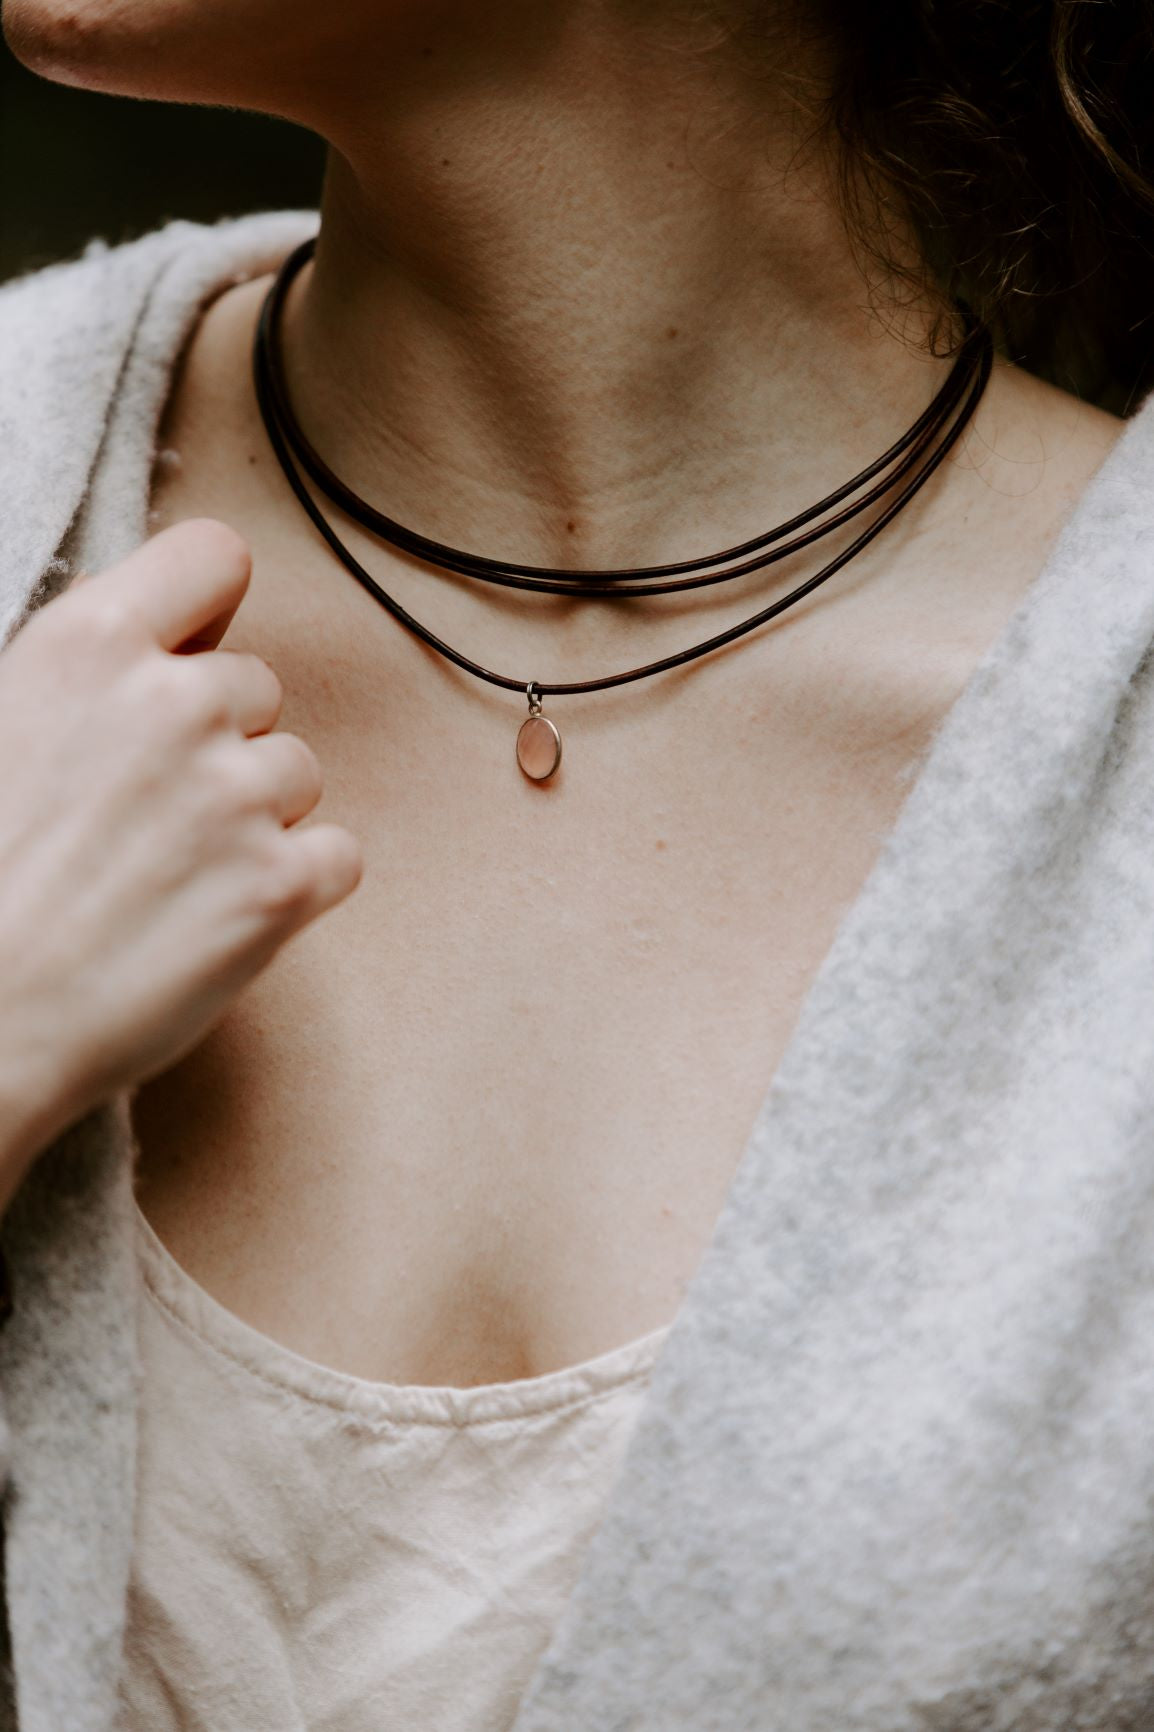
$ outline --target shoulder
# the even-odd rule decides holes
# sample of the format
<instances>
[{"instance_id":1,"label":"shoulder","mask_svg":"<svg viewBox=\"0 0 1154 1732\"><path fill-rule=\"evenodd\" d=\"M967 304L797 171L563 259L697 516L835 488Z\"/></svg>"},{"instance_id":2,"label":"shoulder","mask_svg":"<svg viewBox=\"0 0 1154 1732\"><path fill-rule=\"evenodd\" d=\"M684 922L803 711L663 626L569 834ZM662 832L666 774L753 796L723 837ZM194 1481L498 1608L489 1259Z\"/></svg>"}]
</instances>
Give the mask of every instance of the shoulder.
<instances>
[{"instance_id":1,"label":"shoulder","mask_svg":"<svg viewBox=\"0 0 1154 1732\"><path fill-rule=\"evenodd\" d=\"M0 288L0 519L5 541L0 573L0 645L6 640L37 580L50 561L82 499L130 350L147 346L145 374L160 393L184 335L202 303L235 274L262 268L317 225L317 212L275 210L209 224L175 220L135 240L115 245L93 238L78 256L22 275ZM148 400L141 400L141 436L147 436Z\"/></svg>"},{"instance_id":2,"label":"shoulder","mask_svg":"<svg viewBox=\"0 0 1154 1732\"><path fill-rule=\"evenodd\" d=\"M1021 501L1035 499L1047 509L1074 501L1128 431L1130 423L1099 407L1004 360L997 361L982 401L963 442L963 461L994 493Z\"/></svg>"},{"instance_id":3,"label":"shoulder","mask_svg":"<svg viewBox=\"0 0 1154 1732\"><path fill-rule=\"evenodd\" d=\"M1123 419L1005 362L996 367L984 400L963 440L957 464L971 472L974 519L987 532L994 525L1010 557L1029 570L1074 549L1087 568L1110 567L1122 560L1131 570L1144 569L1146 587L1154 587L1154 393L1137 402Z\"/></svg>"}]
</instances>

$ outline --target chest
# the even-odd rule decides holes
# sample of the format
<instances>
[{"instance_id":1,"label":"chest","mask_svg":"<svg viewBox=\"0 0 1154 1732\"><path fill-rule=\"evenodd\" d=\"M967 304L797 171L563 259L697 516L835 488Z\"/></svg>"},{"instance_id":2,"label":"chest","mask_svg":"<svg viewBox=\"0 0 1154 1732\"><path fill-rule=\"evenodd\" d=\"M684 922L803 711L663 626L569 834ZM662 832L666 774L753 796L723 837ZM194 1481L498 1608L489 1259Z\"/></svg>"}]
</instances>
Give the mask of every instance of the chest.
<instances>
[{"instance_id":1,"label":"chest","mask_svg":"<svg viewBox=\"0 0 1154 1732\"><path fill-rule=\"evenodd\" d=\"M562 770L546 785L527 782L513 758L525 700L462 673L412 636L332 558L300 515L252 425L213 438L179 392L170 431L184 459L153 493L158 523L206 512L233 522L254 548L254 579L225 644L265 655L286 687L281 724L316 750L327 780L318 816L346 824L361 839L367 871L353 897L288 943L191 1057L141 1090L135 1103L141 1205L176 1258L223 1303L269 1335L317 1361L379 1381L470 1385L535 1375L600 1354L671 1322L704 1251L807 992L900 809L928 740L1028 580L1030 561L960 603L906 560L824 608L803 606L778 628L663 677L546 705L566 736ZM498 591L477 599L390 559L366 537L351 544L402 605L486 666L577 678L669 653L742 616L742 601L721 597L699 614L579 618L543 597Z\"/></svg>"},{"instance_id":2,"label":"chest","mask_svg":"<svg viewBox=\"0 0 1154 1732\"><path fill-rule=\"evenodd\" d=\"M523 780L512 755L520 708L464 686L448 695L414 644L358 590L322 626L293 587L257 583L227 642L268 656L287 686L281 725L310 741L327 772L320 816L347 824L362 839L367 872L354 897L287 945L194 1054L137 1095L141 1204L180 1261L231 1309L306 1355L379 1380L470 1384L533 1374L597 1354L669 1322L697 1265L806 991L901 804L911 761L937 717L934 704L891 669L893 703L884 732L867 709L838 745L835 713L804 736L784 682L750 683L732 698L719 671L702 669L680 708L566 711L564 779L543 789Z\"/></svg>"}]
</instances>

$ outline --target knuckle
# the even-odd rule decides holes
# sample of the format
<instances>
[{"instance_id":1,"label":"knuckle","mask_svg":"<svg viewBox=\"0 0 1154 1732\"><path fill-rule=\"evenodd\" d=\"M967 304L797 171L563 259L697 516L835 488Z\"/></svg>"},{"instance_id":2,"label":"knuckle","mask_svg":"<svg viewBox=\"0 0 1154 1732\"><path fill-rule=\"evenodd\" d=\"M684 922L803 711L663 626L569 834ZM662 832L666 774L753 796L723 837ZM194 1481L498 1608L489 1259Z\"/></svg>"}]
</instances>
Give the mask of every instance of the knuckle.
<instances>
[{"instance_id":1,"label":"knuckle","mask_svg":"<svg viewBox=\"0 0 1154 1732\"><path fill-rule=\"evenodd\" d=\"M142 635L142 622L129 603L120 595L112 593L98 585L86 585L71 598L71 605L61 608L57 616L58 627L90 650L119 649Z\"/></svg>"},{"instance_id":2,"label":"knuckle","mask_svg":"<svg viewBox=\"0 0 1154 1732\"><path fill-rule=\"evenodd\" d=\"M364 870L364 856L358 839L341 825L325 825L312 832L313 846L321 854L318 869L323 882L331 889L345 895L360 883Z\"/></svg>"},{"instance_id":3,"label":"knuckle","mask_svg":"<svg viewBox=\"0 0 1154 1732\"><path fill-rule=\"evenodd\" d=\"M252 674L260 690L261 701L278 714L282 708L285 695L283 683L273 667L263 656L252 652L250 663Z\"/></svg>"},{"instance_id":4,"label":"knuckle","mask_svg":"<svg viewBox=\"0 0 1154 1732\"><path fill-rule=\"evenodd\" d=\"M202 735L223 728L230 719L230 710L225 696L197 657L164 657L156 664L154 694L157 711L182 734Z\"/></svg>"},{"instance_id":5,"label":"knuckle","mask_svg":"<svg viewBox=\"0 0 1154 1732\"><path fill-rule=\"evenodd\" d=\"M339 879L350 891L358 887L363 879L365 868L364 852L360 843L352 833L342 828L333 831L335 862Z\"/></svg>"},{"instance_id":6,"label":"knuckle","mask_svg":"<svg viewBox=\"0 0 1154 1732\"><path fill-rule=\"evenodd\" d=\"M299 736L286 733L285 738L288 749L296 760L295 769L303 784L319 796L323 786L323 773L319 759L313 749Z\"/></svg>"},{"instance_id":7,"label":"knuckle","mask_svg":"<svg viewBox=\"0 0 1154 1732\"><path fill-rule=\"evenodd\" d=\"M231 749L214 756L211 773L211 796L215 807L230 816L255 813L267 806L267 794L258 776L244 754L238 749Z\"/></svg>"},{"instance_id":8,"label":"knuckle","mask_svg":"<svg viewBox=\"0 0 1154 1732\"><path fill-rule=\"evenodd\" d=\"M158 656L148 656L137 670L133 690L143 725L154 724L160 717L170 723L181 718L181 707L185 701L183 682L173 678L166 660Z\"/></svg>"},{"instance_id":9,"label":"knuckle","mask_svg":"<svg viewBox=\"0 0 1154 1732\"><path fill-rule=\"evenodd\" d=\"M261 671L261 676L265 679L271 694L275 696L278 702L283 700L284 694L284 686L282 680L270 662L262 656L254 653L254 660Z\"/></svg>"},{"instance_id":10,"label":"knuckle","mask_svg":"<svg viewBox=\"0 0 1154 1732\"><path fill-rule=\"evenodd\" d=\"M282 840L279 846L272 848L261 859L257 876L256 897L259 912L265 920L273 923L298 916L313 895L314 879L310 864L301 852L285 845Z\"/></svg>"}]
</instances>

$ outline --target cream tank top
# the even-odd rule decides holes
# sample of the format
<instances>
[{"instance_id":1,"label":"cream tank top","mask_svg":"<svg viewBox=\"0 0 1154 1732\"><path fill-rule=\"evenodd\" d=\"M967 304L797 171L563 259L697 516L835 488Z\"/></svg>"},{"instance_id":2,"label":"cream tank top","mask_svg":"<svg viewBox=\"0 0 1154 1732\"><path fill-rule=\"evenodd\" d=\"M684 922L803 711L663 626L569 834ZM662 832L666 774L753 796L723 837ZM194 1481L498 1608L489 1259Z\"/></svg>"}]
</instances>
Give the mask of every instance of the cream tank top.
<instances>
[{"instance_id":1,"label":"cream tank top","mask_svg":"<svg viewBox=\"0 0 1154 1732\"><path fill-rule=\"evenodd\" d=\"M137 1208L141 1396L135 1545L117 1732L506 1732L577 1577L585 1547L601 1517L668 1326L586 1362L535 1378L468 1388L388 1385L325 1368L272 1341L219 1304L182 1269Z\"/></svg>"}]
</instances>

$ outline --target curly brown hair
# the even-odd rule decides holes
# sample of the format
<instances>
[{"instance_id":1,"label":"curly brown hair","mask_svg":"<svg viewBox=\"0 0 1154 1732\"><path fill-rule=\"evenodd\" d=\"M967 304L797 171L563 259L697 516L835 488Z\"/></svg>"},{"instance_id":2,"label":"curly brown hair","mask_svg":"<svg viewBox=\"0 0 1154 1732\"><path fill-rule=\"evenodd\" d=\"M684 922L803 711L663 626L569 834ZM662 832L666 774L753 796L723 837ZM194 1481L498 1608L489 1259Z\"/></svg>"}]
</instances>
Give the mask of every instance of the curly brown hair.
<instances>
[{"instance_id":1,"label":"curly brown hair","mask_svg":"<svg viewBox=\"0 0 1154 1732\"><path fill-rule=\"evenodd\" d=\"M839 142L843 201L860 246L890 274L916 289L915 273L885 246L902 214L911 222L933 282L950 297L963 299L990 323L1005 354L1059 384L1126 414L1154 383L1154 143L1154 3L1150 0L819 0L823 26L834 33L836 70L825 117Z\"/></svg>"}]
</instances>

